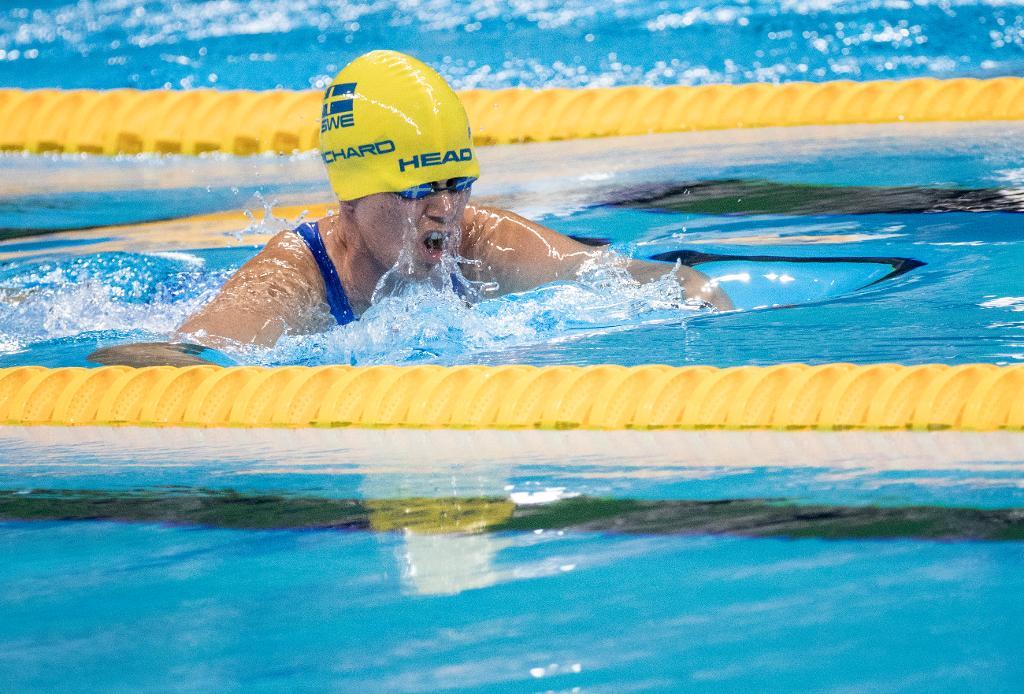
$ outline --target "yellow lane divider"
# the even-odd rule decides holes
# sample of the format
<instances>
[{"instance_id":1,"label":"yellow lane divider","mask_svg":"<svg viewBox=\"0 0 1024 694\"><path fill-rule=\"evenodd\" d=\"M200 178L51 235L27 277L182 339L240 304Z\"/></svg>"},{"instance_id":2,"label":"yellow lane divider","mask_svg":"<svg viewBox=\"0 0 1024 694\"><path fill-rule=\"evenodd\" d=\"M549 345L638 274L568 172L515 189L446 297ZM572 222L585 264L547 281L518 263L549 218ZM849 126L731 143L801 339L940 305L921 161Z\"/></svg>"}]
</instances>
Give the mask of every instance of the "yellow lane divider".
<instances>
[{"instance_id":1,"label":"yellow lane divider","mask_svg":"<svg viewBox=\"0 0 1024 694\"><path fill-rule=\"evenodd\" d=\"M1024 425L1024 366L1002 367L987 364L902 366L890 364L859 366L843 363L812 366L799 364L734 368L602 365L586 367L473 366L363 367L336 366L267 368L253 367L48 368L28 366L0 370L0 423L12 424L246 427L357 427L591 429L892 429L1020 430Z\"/></svg>"},{"instance_id":2,"label":"yellow lane divider","mask_svg":"<svg viewBox=\"0 0 1024 694\"><path fill-rule=\"evenodd\" d=\"M897 122L1008 120L1024 120L1024 78L1008 77L984 80L923 78L900 81L882 81L653 87L637 86L609 88L468 90L459 93L469 115L477 145L700 130L780 126ZM215 151L244 155L266 152L288 153L317 148L321 92L317 91L222 91L203 89L185 91L0 89L0 150L39 152L78 152L113 155L145 152L191 154Z\"/></svg>"}]
</instances>

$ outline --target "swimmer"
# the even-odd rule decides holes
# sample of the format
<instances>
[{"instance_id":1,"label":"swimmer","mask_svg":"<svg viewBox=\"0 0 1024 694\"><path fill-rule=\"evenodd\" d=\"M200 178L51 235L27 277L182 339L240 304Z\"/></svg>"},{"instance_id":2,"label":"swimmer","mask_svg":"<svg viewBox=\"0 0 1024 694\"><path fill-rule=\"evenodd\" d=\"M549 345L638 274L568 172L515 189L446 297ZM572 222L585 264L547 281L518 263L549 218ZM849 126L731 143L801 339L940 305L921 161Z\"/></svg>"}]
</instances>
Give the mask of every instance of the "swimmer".
<instances>
[{"instance_id":1,"label":"swimmer","mask_svg":"<svg viewBox=\"0 0 1024 694\"><path fill-rule=\"evenodd\" d=\"M469 204L471 189L480 173L466 112L455 93L438 73L423 63L399 52L378 50L356 58L339 72L324 94L320 125L320 154L339 205L336 213L274 236L261 251L238 270L211 301L187 318L174 335L177 339L217 349L235 344L274 345L282 335L320 332L359 319L389 278L433 281L468 296L466 281L478 288L479 299L528 290L550 282L575 279L585 264L610 253L581 243L509 211ZM653 282L673 272L686 297L723 311L733 308L729 298L702 273L688 267L622 258L625 269L639 283ZM97 362L139 364L140 360L119 356L119 348L107 348L89 357ZM142 362L159 362L160 348L150 345ZM181 365L183 356L177 348L169 357ZM204 363L191 352L184 357Z\"/></svg>"}]
</instances>

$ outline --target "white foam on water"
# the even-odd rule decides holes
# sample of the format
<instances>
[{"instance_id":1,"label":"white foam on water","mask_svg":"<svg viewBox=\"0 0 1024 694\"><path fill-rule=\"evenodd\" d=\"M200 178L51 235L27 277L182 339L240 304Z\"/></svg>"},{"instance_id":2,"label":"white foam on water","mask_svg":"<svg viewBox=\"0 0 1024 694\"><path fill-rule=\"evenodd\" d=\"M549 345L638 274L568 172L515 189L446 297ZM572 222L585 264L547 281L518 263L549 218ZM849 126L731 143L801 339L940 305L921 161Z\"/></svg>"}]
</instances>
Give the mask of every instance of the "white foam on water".
<instances>
[{"instance_id":1,"label":"white foam on water","mask_svg":"<svg viewBox=\"0 0 1024 694\"><path fill-rule=\"evenodd\" d=\"M32 343L77 336L88 333L102 337L103 333L142 335L152 338L166 337L192 312L209 299L226 278L224 271L206 272L191 259L151 255L152 260L183 268L180 273L171 275L170 281L154 278L151 269L132 265L147 256L120 254L119 262L102 264L99 256L72 260L59 264L45 263L0 281L0 326L0 354L17 351Z\"/></svg>"},{"instance_id":2,"label":"white foam on water","mask_svg":"<svg viewBox=\"0 0 1024 694\"><path fill-rule=\"evenodd\" d=\"M406 284L401 289L377 299L358 321L321 334L283 337L272 350L248 349L241 355L244 360L269 365L335 363L366 365L427 363L448 364L499 360L502 351L533 345L561 343L658 323L680 323L709 309L701 302L685 298L681 287L670 273L655 282L640 284L627 275L622 262L610 256L585 267L577 282L554 283L529 291L470 304L452 290L426 281Z\"/></svg>"}]
</instances>

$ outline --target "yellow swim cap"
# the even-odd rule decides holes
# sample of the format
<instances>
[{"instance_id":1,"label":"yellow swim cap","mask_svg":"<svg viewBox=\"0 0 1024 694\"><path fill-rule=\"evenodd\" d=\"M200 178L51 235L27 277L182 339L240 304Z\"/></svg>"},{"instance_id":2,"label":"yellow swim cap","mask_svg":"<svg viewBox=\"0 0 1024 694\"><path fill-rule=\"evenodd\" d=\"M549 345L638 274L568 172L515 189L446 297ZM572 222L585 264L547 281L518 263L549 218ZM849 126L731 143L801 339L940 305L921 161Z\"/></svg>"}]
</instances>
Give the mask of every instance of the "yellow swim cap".
<instances>
[{"instance_id":1,"label":"yellow swim cap","mask_svg":"<svg viewBox=\"0 0 1024 694\"><path fill-rule=\"evenodd\" d=\"M332 187L340 200L350 200L374 193L398 191L428 182L466 176L478 177L479 171L465 110L455 93L440 75L422 62L399 52L378 49L358 57L341 70L325 92L321 117L320 150Z\"/></svg>"}]
</instances>

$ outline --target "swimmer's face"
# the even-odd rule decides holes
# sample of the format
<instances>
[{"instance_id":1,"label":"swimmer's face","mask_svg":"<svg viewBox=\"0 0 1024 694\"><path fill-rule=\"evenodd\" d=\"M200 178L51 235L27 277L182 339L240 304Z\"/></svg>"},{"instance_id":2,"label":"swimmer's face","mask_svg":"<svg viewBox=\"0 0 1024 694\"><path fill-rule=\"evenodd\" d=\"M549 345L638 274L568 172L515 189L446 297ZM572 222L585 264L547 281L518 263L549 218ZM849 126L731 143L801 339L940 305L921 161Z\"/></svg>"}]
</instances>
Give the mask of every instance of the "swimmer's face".
<instances>
[{"instance_id":1,"label":"swimmer's face","mask_svg":"<svg viewBox=\"0 0 1024 694\"><path fill-rule=\"evenodd\" d=\"M461 223L470 192L466 190L436 192L418 200L405 199L394 193L381 193L369 195L351 202L352 217L360 231L367 249L383 268L391 268L397 263L404 248L408 249L412 272L417 275L424 274L440 261L444 254L457 254L461 233Z\"/></svg>"}]
</instances>

